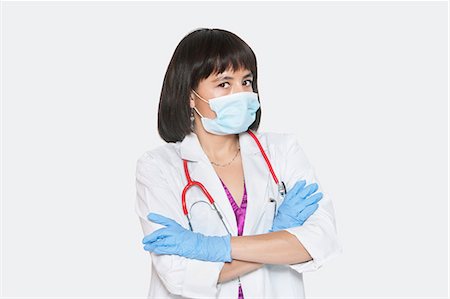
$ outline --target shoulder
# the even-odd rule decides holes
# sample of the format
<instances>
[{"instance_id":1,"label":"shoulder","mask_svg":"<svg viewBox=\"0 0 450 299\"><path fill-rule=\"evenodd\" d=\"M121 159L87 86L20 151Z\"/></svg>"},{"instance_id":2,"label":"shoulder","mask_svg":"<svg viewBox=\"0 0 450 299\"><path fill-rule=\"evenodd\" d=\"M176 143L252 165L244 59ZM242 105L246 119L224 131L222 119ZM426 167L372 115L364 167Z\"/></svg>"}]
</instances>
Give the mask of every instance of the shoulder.
<instances>
[{"instance_id":1,"label":"shoulder","mask_svg":"<svg viewBox=\"0 0 450 299\"><path fill-rule=\"evenodd\" d=\"M267 145L269 147L274 147L280 150L287 151L293 147L296 146L300 147L298 139L296 135L292 133L277 132L273 132L269 131L263 132L257 131L256 135L259 139L264 141Z\"/></svg>"},{"instance_id":2,"label":"shoulder","mask_svg":"<svg viewBox=\"0 0 450 299\"><path fill-rule=\"evenodd\" d=\"M174 160L179 161L179 143L167 143L158 146L152 149L146 151L139 156L136 162L136 175L139 176L154 177L152 178L158 177L160 178L164 176L165 169L173 163Z\"/></svg>"},{"instance_id":3,"label":"shoulder","mask_svg":"<svg viewBox=\"0 0 450 299\"><path fill-rule=\"evenodd\" d=\"M296 134L292 133L265 132L264 132L260 132L257 136L266 143L266 147L275 159L282 161L290 161L289 165L302 165L300 166L306 168L310 167L309 159L306 154L304 149L299 140Z\"/></svg>"},{"instance_id":4,"label":"shoulder","mask_svg":"<svg viewBox=\"0 0 450 299\"><path fill-rule=\"evenodd\" d=\"M179 151L179 147L178 143L167 143L158 146L152 149L146 151L139 157L137 161L141 163L154 163L166 161L169 161L177 156Z\"/></svg>"}]
</instances>

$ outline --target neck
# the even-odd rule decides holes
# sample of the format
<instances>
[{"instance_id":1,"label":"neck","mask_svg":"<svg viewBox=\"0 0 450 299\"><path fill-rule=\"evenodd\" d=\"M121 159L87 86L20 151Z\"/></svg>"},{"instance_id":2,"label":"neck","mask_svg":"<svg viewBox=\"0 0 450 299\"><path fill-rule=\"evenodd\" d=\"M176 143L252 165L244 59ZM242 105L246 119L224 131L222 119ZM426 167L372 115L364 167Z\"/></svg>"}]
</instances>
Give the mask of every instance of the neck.
<instances>
[{"instance_id":1,"label":"neck","mask_svg":"<svg viewBox=\"0 0 450 299\"><path fill-rule=\"evenodd\" d=\"M218 163L225 162L231 159L234 157L239 146L239 134L222 135L218 135L212 134L204 130L201 124L197 124L196 128L194 130L205 153L210 160Z\"/></svg>"}]
</instances>

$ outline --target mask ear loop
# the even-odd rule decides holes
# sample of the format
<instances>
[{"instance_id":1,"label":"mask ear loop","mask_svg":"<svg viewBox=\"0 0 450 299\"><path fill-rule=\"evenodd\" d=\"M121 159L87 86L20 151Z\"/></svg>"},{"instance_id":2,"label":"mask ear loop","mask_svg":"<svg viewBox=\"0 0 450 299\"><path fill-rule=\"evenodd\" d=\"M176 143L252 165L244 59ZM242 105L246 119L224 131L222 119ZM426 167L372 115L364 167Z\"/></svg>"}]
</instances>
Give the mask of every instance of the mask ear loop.
<instances>
[{"instance_id":1,"label":"mask ear loop","mask_svg":"<svg viewBox=\"0 0 450 299\"><path fill-rule=\"evenodd\" d=\"M205 102L209 104L209 102L204 99L196 92L194 92L196 91L192 89L192 92L200 99Z\"/></svg>"},{"instance_id":2,"label":"mask ear loop","mask_svg":"<svg viewBox=\"0 0 450 299\"><path fill-rule=\"evenodd\" d=\"M193 107L194 110L199 114L201 118L204 118L200 113L196 107Z\"/></svg>"},{"instance_id":3,"label":"mask ear loop","mask_svg":"<svg viewBox=\"0 0 450 299\"><path fill-rule=\"evenodd\" d=\"M205 100L196 92L194 92L196 91L192 89L191 91L201 100L207 103L208 105L209 103L209 102ZM193 109L198 113L201 118L205 118L204 117L198 110L197 107L194 106Z\"/></svg>"}]
</instances>

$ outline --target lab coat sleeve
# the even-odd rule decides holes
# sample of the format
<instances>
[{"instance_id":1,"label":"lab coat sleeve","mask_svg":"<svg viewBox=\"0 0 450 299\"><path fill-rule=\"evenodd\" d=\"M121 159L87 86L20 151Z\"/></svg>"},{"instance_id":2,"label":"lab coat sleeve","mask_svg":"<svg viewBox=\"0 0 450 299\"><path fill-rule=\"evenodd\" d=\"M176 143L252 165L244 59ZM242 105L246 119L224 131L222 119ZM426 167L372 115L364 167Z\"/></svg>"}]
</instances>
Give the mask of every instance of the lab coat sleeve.
<instances>
[{"instance_id":1,"label":"lab coat sleeve","mask_svg":"<svg viewBox=\"0 0 450 299\"><path fill-rule=\"evenodd\" d=\"M135 210L140 220L140 222L145 236L164 226L150 221L147 218L148 213L152 212L164 215L176 221L186 228L187 222L181 208L181 198L176 198L174 188L170 188L166 178L163 173L155 158L151 158L146 153L137 161L136 172L136 186L137 196L135 204ZM209 297L215 297L220 286L217 282L221 270L224 264L223 262L210 262L191 259L175 255L160 255L150 252L151 262L157 274L160 278L164 285L170 293L190 298Z\"/></svg>"},{"instance_id":2,"label":"lab coat sleeve","mask_svg":"<svg viewBox=\"0 0 450 299\"><path fill-rule=\"evenodd\" d=\"M287 134L287 153L285 163L285 171L284 175L286 187L288 191L293 187L298 180L304 179L308 185L315 182L320 186L317 192L323 192L323 197L319 202L319 207L301 226L285 229L295 236L305 248L311 256L312 260L306 262L288 265L299 273L318 270L322 265L342 253L342 246L337 234L334 209L333 204L329 196L322 188L322 186L316 177L315 172L312 166L309 162L302 148L293 134Z\"/></svg>"}]
</instances>

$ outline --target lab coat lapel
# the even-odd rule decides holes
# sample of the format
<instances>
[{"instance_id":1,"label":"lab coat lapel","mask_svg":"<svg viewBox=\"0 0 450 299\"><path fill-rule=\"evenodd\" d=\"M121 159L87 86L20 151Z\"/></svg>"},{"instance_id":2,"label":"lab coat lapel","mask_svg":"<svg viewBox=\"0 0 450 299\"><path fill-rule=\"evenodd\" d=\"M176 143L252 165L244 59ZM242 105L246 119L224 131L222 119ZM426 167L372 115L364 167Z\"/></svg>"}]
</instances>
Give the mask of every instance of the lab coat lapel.
<instances>
[{"instance_id":1,"label":"lab coat lapel","mask_svg":"<svg viewBox=\"0 0 450 299\"><path fill-rule=\"evenodd\" d=\"M258 223L268 201L267 193L269 184L270 172L266 163L256 143L250 135L246 132L239 134L240 140L241 154L244 172L247 195L247 205L243 235L254 235L255 227ZM267 144L265 139L259 138L259 134L255 132L255 134L259 139L262 147L266 152L268 154Z\"/></svg>"},{"instance_id":2,"label":"lab coat lapel","mask_svg":"<svg viewBox=\"0 0 450 299\"><path fill-rule=\"evenodd\" d=\"M188 164L189 172L192 180L201 182L208 191L214 200L217 208L222 215L225 223L233 236L237 236L237 227L236 218L234 212L218 176L203 150L195 133L191 133L185 137L181 143L180 150L181 158L189 161ZM200 190L200 188L194 187L188 191L186 196L192 195L193 189L198 189L194 192L200 192L196 194L201 194L206 197ZM184 180L187 184L187 180L185 177Z\"/></svg>"}]
</instances>

